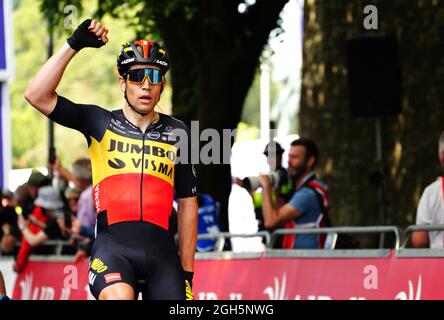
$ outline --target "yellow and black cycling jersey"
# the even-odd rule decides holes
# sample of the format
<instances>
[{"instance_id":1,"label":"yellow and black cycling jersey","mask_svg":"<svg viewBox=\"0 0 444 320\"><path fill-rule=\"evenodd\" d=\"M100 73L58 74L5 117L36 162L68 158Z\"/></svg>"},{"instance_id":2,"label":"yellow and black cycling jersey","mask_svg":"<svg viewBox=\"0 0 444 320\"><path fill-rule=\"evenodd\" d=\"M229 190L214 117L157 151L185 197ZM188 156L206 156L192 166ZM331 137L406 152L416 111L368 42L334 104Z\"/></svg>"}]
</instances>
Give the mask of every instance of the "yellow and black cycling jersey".
<instances>
[{"instance_id":1,"label":"yellow and black cycling jersey","mask_svg":"<svg viewBox=\"0 0 444 320\"><path fill-rule=\"evenodd\" d=\"M125 118L122 109L110 111L95 105L77 104L59 95L56 107L48 117L59 124L80 131L87 139L92 164L93 178L93 197L97 214L106 212L108 224L132 221L143 221L152 223L168 230L174 195L178 198L183 198L195 196L197 192L195 170L190 160L191 148L189 129L184 123L170 116L159 113L159 120L152 124L143 132ZM181 149L183 155L188 155L181 158Z\"/></svg>"}]
</instances>

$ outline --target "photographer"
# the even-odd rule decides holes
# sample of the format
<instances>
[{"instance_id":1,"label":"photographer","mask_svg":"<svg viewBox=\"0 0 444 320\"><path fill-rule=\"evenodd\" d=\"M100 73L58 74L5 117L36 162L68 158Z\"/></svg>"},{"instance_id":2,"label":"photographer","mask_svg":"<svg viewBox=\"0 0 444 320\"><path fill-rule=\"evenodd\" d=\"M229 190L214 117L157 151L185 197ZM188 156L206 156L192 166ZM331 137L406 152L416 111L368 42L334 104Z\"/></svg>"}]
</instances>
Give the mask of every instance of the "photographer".
<instances>
[{"instance_id":1,"label":"photographer","mask_svg":"<svg viewBox=\"0 0 444 320\"><path fill-rule=\"evenodd\" d=\"M278 209L287 202L288 202L291 197L291 183L288 176L287 170L282 165L282 157L284 150L279 143L272 141L266 145L263 154L267 157L267 162L270 168L270 172L268 175L272 183L272 200L276 205ZM282 225L277 225L272 228L265 227L262 211L262 192L254 190L260 187L260 181L258 177L247 177L241 181L241 185L249 191L253 198L254 209L257 221L258 221L258 231L268 231L272 232L276 229L285 227ZM281 249L282 244L279 240L274 246Z\"/></svg>"},{"instance_id":2,"label":"photographer","mask_svg":"<svg viewBox=\"0 0 444 320\"><path fill-rule=\"evenodd\" d=\"M292 142L288 157L288 172L294 182L293 186L294 190L292 196L286 204L279 208L272 200L272 194L273 190L269 175L261 175L259 178L262 186L263 208L262 207L265 228L270 228L290 222L293 226L302 227L325 227L331 225L328 216L328 194L325 184L318 180L314 171L319 158L319 152L317 146L311 139L301 138ZM306 248L316 249L324 247L325 237L314 235L300 235L284 238L284 248Z\"/></svg>"}]
</instances>

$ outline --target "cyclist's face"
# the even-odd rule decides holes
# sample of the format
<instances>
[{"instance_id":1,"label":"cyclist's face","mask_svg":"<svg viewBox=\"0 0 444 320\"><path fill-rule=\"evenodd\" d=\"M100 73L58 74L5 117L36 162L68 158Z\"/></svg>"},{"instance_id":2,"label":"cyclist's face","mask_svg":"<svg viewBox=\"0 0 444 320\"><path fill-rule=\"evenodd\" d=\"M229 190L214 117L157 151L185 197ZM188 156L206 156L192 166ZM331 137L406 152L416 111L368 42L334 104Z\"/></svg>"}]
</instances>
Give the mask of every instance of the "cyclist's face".
<instances>
[{"instance_id":1,"label":"cyclist's face","mask_svg":"<svg viewBox=\"0 0 444 320\"><path fill-rule=\"evenodd\" d=\"M164 80L163 84L151 84L146 76L145 81L139 84L124 79L120 77L119 79L122 91L124 92L126 87L127 97L132 106L138 111L142 113L149 113L154 110L155 107L160 99L162 88L165 85ZM144 68L148 67L145 65L135 65L130 67L130 70ZM159 69L156 67L150 66L150 68Z\"/></svg>"}]
</instances>

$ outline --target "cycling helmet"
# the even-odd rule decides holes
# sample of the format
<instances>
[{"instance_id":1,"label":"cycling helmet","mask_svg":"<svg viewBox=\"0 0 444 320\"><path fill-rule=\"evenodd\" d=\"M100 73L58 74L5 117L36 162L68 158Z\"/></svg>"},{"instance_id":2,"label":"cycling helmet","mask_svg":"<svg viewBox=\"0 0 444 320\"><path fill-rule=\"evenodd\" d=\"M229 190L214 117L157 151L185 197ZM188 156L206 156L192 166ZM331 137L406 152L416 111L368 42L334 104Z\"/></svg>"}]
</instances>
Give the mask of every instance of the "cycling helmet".
<instances>
[{"instance_id":1,"label":"cycling helmet","mask_svg":"<svg viewBox=\"0 0 444 320\"><path fill-rule=\"evenodd\" d=\"M123 76L128 72L130 66L137 64L145 64L159 67L164 76L169 69L169 62L167 53L165 49L155 42L149 41L145 39L141 39L139 40L135 40L129 43L123 44L117 60L117 68L120 75Z\"/></svg>"}]
</instances>

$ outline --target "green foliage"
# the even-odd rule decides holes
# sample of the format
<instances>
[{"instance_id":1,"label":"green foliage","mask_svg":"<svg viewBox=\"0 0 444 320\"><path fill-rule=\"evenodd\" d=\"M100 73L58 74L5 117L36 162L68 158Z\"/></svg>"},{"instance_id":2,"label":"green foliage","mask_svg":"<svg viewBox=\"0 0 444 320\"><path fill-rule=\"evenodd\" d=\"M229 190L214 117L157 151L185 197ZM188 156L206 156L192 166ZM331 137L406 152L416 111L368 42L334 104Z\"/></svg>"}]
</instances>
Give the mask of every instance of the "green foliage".
<instances>
[{"instance_id":1,"label":"green foliage","mask_svg":"<svg viewBox=\"0 0 444 320\"><path fill-rule=\"evenodd\" d=\"M37 2L32 0L21 0L14 11L15 77L10 85L11 103L13 163L14 168L46 166L47 158L47 118L43 116L26 102L23 95L29 82L47 58L47 28ZM125 21L117 20L110 17L104 17L101 21L109 27L109 44L99 49L83 49L73 60L68 67L57 92L62 95L78 103L89 103L96 104L109 109L116 109L122 106L123 100L118 83L115 62L120 45L135 37L133 31L127 28ZM57 151L60 155L64 164L70 164L78 157L87 155L87 148L86 141L82 135L76 131L55 125L55 142ZM54 50L61 46L71 30L62 30L58 24L54 34ZM167 87L161 103L162 111L168 113L171 109L171 89ZM83 9L83 15L79 16L78 23L95 12L96 8L92 2L87 2Z\"/></svg>"}]
</instances>

